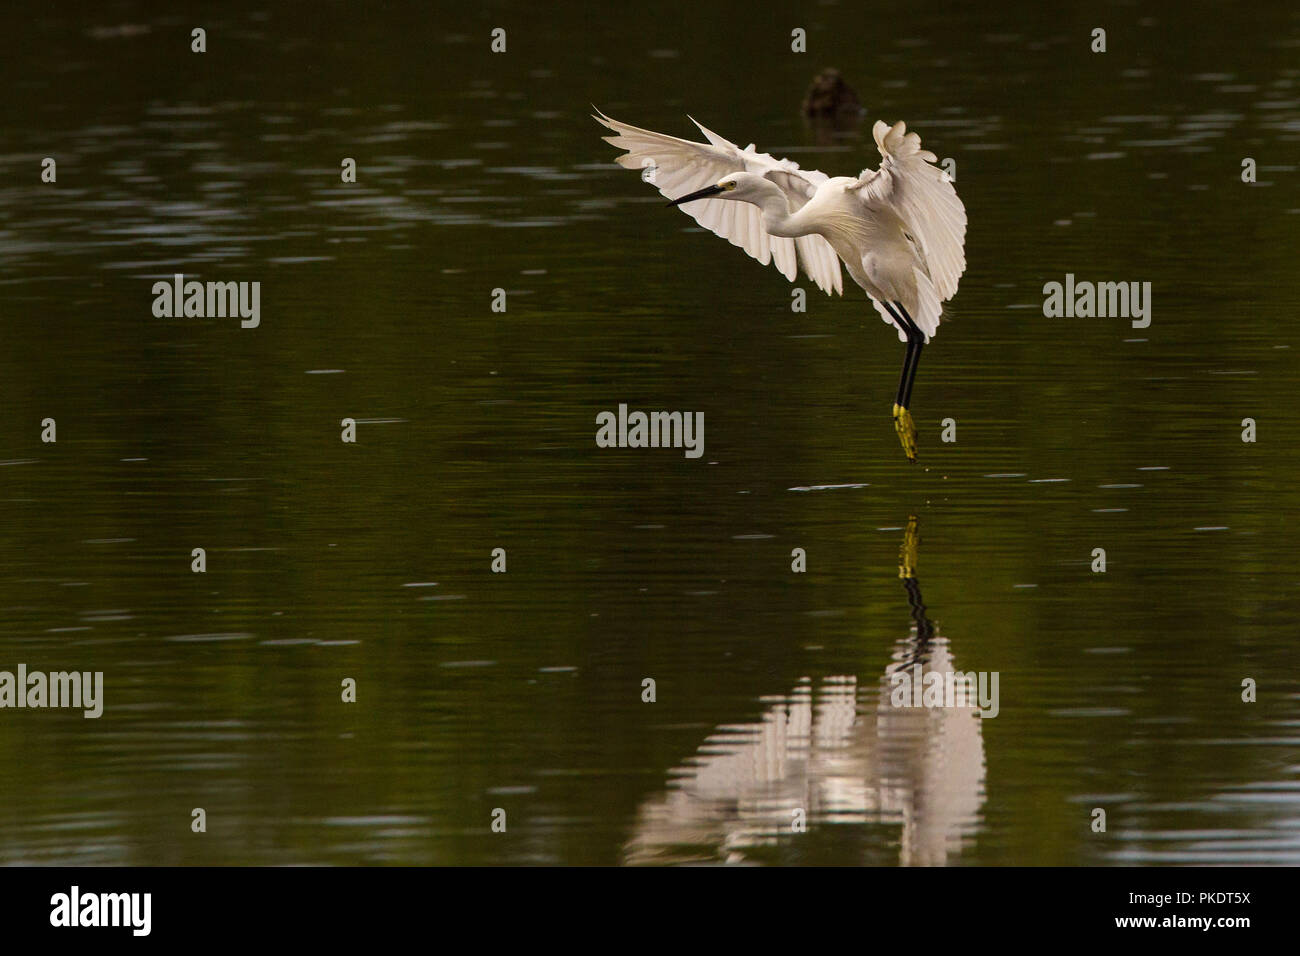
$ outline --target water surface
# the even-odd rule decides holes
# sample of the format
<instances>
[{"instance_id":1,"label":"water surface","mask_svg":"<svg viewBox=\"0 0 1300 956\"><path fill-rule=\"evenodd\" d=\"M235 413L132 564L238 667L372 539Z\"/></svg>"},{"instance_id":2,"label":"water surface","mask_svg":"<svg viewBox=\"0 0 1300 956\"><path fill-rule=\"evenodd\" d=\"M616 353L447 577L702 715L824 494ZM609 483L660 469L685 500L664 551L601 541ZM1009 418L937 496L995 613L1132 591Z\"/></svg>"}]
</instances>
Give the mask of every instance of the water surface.
<instances>
[{"instance_id":1,"label":"water surface","mask_svg":"<svg viewBox=\"0 0 1300 956\"><path fill-rule=\"evenodd\" d=\"M0 863L441 863L1187 864L1300 862L1300 684L1295 651L1300 575L1296 348L1300 17L1282 3L1231 16L1115 4L1066 18L1030 3L894 17L884 29L844 2L740 19L625 5L602 16L516 4L485 14L457 9L203 12L210 52L188 52L193 16L132 5L6 12L0 192L0 668L103 670L105 714L0 710ZM636 125L691 136L687 112L723 135L840 175L877 163L868 123L901 118L955 168L970 220L967 272L915 386L921 464L906 466L888 416L903 350L856 289L792 313L789 283L669 209L601 143L590 104ZM1000 714L890 712L887 673L915 657L1000 676ZM618 406L704 412L706 453L597 449L594 415ZM262 323L153 317L151 283L179 271L199 280L261 281ZM1151 281L1152 323L1042 317L1042 286L1069 273L1094 281ZM805 125L797 111L806 83L825 64L840 68L868 108L867 124L831 136ZM909 518L919 533L914 590L898 574ZM808 30L810 54L788 53L791 17ZM1108 27L1109 53L1087 52L1094 20ZM508 28L508 53L488 53L490 28ZM57 185L38 182L43 156L58 158ZM342 158L357 159L358 183L340 183ZM189 831L194 807L208 811L206 836ZM1258 182L1240 182L1244 156L1258 160ZM57 420L57 444L40 442L42 419ZM490 572L492 549L506 549L508 573ZM207 549L207 573L190 572L194 547ZM355 445L339 441L345 417L358 421ZM357 703L340 702L343 679L357 681Z\"/></svg>"}]
</instances>

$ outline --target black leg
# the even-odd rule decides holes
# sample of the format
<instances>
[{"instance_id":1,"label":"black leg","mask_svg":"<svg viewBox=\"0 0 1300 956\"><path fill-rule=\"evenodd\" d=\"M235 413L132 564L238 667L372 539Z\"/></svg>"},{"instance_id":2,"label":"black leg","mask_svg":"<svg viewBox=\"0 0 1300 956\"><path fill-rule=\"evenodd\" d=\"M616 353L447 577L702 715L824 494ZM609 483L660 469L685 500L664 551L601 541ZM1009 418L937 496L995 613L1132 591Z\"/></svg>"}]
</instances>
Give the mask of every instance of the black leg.
<instances>
[{"instance_id":1,"label":"black leg","mask_svg":"<svg viewBox=\"0 0 1300 956\"><path fill-rule=\"evenodd\" d=\"M902 397L899 403L903 408L910 408L910 401L921 352L924 345L924 334L915 323L901 303L894 303L909 327L909 348L908 361L905 371L905 385L901 392Z\"/></svg>"},{"instance_id":2,"label":"black leg","mask_svg":"<svg viewBox=\"0 0 1300 956\"><path fill-rule=\"evenodd\" d=\"M910 335L908 337L903 365L901 371L895 405L906 408L906 393L908 378L908 371L912 363L915 350L915 341Z\"/></svg>"},{"instance_id":3,"label":"black leg","mask_svg":"<svg viewBox=\"0 0 1300 956\"><path fill-rule=\"evenodd\" d=\"M907 341L907 346L896 400L893 411L894 424L902 447L909 461L915 463L917 459L917 449L914 423L908 409L912 383L919 360L919 354L924 341L924 336L899 302L892 304L885 302L884 307L903 332Z\"/></svg>"},{"instance_id":4,"label":"black leg","mask_svg":"<svg viewBox=\"0 0 1300 956\"><path fill-rule=\"evenodd\" d=\"M924 338L919 329L912 356L904 398L902 403L904 407L910 409L910 405L912 390L919 365L919 361L924 344Z\"/></svg>"},{"instance_id":5,"label":"black leg","mask_svg":"<svg viewBox=\"0 0 1300 956\"><path fill-rule=\"evenodd\" d=\"M913 365L917 342L913 329L913 324L902 317L889 302L884 302L884 307L905 334L907 342L905 355L900 377L895 404L899 407L906 408L909 374L909 370Z\"/></svg>"}]
</instances>

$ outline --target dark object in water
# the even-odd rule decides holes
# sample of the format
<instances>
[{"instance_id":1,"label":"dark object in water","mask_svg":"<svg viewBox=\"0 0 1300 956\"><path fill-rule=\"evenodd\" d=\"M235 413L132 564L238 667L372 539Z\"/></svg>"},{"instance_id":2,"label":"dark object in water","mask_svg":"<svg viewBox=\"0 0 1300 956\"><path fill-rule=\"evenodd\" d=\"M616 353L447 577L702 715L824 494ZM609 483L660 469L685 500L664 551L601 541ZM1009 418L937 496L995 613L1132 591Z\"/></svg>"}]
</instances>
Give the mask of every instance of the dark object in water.
<instances>
[{"instance_id":1,"label":"dark object in water","mask_svg":"<svg viewBox=\"0 0 1300 956\"><path fill-rule=\"evenodd\" d=\"M805 96L802 107L803 114L807 117L815 119L831 119L853 117L862 113L863 109L857 94L844 80L839 71L833 68L826 68L814 78Z\"/></svg>"}]
</instances>

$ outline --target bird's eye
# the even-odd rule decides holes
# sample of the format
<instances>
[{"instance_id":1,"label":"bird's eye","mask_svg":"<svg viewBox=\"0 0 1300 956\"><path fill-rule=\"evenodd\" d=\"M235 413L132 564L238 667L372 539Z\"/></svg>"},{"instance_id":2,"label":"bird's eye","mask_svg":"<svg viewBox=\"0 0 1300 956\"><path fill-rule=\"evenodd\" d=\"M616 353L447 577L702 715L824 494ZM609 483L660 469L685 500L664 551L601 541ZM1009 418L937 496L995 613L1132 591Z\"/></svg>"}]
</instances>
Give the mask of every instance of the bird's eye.
<instances>
[{"instance_id":1,"label":"bird's eye","mask_svg":"<svg viewBox=\"0 0 1300 956\"><path fill-rule=\"evenodd\" d=\"M737 185L735 181L730 181L724 184L724 188L728 190L734 190Z\"/></svg>"}]
</instances>

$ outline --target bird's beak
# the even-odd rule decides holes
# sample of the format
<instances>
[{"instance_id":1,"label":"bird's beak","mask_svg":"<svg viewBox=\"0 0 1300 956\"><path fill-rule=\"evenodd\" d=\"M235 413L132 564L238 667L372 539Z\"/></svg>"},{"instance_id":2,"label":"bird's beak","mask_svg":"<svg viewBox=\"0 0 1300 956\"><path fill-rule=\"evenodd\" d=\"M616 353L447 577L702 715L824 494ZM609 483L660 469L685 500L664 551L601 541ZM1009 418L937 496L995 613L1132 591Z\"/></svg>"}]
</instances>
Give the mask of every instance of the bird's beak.
<instances>
[{"instance_id":1,"label":"bird's beak","mask_svg":"<svg viewBox=\"0 0 1300 956\"><path fill-rule=\"evenodd\" d=\"M675 206L688 202L713 196L725 191L723 186L715 184L670 202L666 205Z\"/></svg>"}]
</instances>

